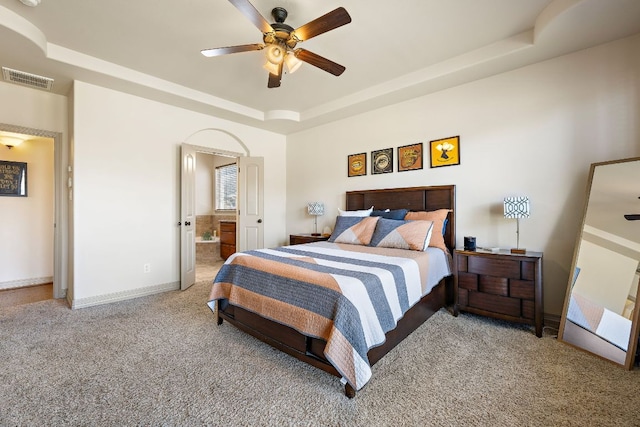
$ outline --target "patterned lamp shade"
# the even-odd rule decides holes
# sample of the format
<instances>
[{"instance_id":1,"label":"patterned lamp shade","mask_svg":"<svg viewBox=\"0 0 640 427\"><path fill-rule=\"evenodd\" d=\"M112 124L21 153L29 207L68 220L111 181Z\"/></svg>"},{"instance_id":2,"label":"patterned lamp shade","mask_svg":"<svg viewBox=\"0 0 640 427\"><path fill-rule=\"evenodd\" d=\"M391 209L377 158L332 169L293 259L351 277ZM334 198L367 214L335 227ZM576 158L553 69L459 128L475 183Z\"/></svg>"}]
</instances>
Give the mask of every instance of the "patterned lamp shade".
<instances>
[{"instance_id":1,"label":"patterned lamp shade","mask_svg":"<svg viewBox=\"0 0 640 427\"><path fill-rule=\"evenodd\" d=\"M321 202L310 202L307 207L309 215L313 215L314 217L314 233L311 234L313 235L320 235L317 231L317 217L323 215L324 213L324 204Z\"/></svg>"},{"instance_id":2,"label":"patterned lamp shade","mask_svg":"<svg viewBox=\"0 0 640 427\"><path fill-rule=\"evenodd\" d=\"M321 202L310 202L307 207L308 209L308 213L309 215L320 216L324 214L324 204Z\"/></svg>"},{"instance_id":3,"label":"patterned lamp shade","mask_svg":"<svg viewBox=\"0 0 640 427\"><path fill-rule=\"evenodd\" d=\"M530 215L530 206L528 197L505 197L504 200L504 218L528 218Z\"/></svg>"}]
</instances>

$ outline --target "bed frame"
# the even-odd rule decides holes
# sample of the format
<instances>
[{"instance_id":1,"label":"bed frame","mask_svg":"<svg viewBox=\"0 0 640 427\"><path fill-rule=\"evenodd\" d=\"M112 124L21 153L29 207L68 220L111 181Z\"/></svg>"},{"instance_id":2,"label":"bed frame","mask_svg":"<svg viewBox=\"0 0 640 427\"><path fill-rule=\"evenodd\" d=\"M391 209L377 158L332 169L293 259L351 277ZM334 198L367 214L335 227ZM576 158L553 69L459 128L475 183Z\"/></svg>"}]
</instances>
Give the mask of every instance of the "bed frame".
<instances>
[{"instance_id":1,"label":"bed frame","mask_svg":"<svg viewBox=\"0 0 640 427\"><path fill-rule=\"evenodd\" d=\"M217 310L217 322L219 326L226 320L233 325L266 343L307 363L341 378L341 374L324 358L324 350L326 341L304 335L292 328L264 318L242 308L228 304L224 310ZM440 209L451 209L444 236L445 242L452 254L455 247L455 185L435 186L356 191L346 192L346 210L369 209L372 205L377 209L407 209L411 211L430 211ZM369 350L368 356L371 367L436 312L442 308L453 305L453 276L449 276L441 281L432 291L406 312L395 328L387 333L385 343ZM356 391L347 383L345 387L345 395L350 398L355 397Z\"/></svg>"}]
</instances>

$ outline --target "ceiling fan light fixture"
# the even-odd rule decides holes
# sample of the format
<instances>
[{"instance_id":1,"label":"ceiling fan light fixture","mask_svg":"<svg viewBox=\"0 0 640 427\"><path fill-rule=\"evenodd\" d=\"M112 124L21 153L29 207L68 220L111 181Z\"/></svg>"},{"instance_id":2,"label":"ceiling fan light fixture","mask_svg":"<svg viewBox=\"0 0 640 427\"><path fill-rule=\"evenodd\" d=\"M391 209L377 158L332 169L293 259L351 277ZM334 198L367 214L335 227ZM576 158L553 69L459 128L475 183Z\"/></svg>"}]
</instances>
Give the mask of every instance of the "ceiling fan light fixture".
<instances>
[{"instance_id":1,"label":"ceiling fan light fixture","mask_svg":"<svg viewBox=\"0 0 640 427\"><path fill-rule=\"evenodd\" d=\"M266 57L269 62L277 65L282 63L286 52L284 48L276 44L270 44L266 49Z\"/></svg>"},{"instance_id":2,"label":"ceiling fan light fixture","mask_svg":"<svg viewBox=\"0 0 640 427\"><path fill-rule=\"evenodd\" d=\"M265 61L267 62L263 65L263 68L267 70L270 74L277 75L279 74L279 65L277 64L275 64L269 61Z\"/></svg>"},{"instance_id":3,"label":"ceiling fan light fixture","mask_svg":"<svg viewBox=\"0 0 640 427\"><path fill-rule=\"evenodd\" d=\"M295 52L291 51L289 51L286 55L284 59L285 64L287 68L289 74L291 74L295 72L302 65L302 61L301 61L296 57Z\"/></svg>"},{"instance_id":4,"label":"ceiling fan light fixture","mask_svg":"<svg viewBox=\"0 0 640 427\"><path fill-rule=\"evenodd\" d=\"M20 0L20 2L27 6L31 7L35 7L39 5L41 2L41 0Z\"/></svg>"}]
</instances>

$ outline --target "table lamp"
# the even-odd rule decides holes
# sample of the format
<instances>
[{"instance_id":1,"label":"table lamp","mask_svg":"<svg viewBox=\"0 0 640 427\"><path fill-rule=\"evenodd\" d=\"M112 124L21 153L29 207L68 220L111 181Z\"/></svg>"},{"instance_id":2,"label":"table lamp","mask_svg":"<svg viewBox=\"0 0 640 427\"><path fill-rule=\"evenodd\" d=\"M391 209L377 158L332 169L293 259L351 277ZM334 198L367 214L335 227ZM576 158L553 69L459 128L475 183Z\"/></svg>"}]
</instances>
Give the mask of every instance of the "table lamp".
<instances>
[{"instance_id":1,"label":"table lamp","mask_svg":"<svg viewBox=\"0 0 640 427\"><path fill-rule=\"evenodd\" d=\"M319 236L320 234L317 230L317 217L324 214L324 204L321 202L310 202L307 206L308 214L314 216L314 233L311 233L312 236Z\"/></svg>"},{"instance_id":2,"label":"table lamp","mask_svg":"<svg viewBox=\"0 0 640 427\"><path fill-rule=\"evenodd\" d=\"M511 253L522 254L526 254L526 249L520 248L519 245L519 222L520 218L528 218L530 215L530 206L528 197L506 197L504 200L504 218L515 218L517 221L517 229L516 233L517 237L517 243L516 248L511 248Z\"/></svg>"}]
</instances>

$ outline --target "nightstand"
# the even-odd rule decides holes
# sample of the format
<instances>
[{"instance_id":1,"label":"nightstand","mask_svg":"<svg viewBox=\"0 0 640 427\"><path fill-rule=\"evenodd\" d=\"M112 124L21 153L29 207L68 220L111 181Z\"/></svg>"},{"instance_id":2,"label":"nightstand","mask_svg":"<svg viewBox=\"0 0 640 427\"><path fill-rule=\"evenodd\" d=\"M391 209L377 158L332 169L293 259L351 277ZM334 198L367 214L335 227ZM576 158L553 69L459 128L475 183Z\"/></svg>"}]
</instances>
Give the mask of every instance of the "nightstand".
<instances>
[{"instance_id":1,"label":"nightstand","mask_svg":"<svg viewBox=\"0 0 640 427\"><path fill-rule=\"evenodd\" d=\"M507 251L493 252L455 250L454 255L454 265L455 273L454 288L456 304L453 311L457 314L459 310L509 321L534 325L537 337L542 337L543 321L542 252L528 252L524 254L513 254Z\"/></svg>"},{"instance_id":2,"label":"nightstand","mask_svg":"<svg viewBox=\"0 0 640 427\"><path fill-rule=\"evenodd\" d=\"M326 236L320 235L314 236L310 234L290 234L290 245L294 245L314 242L323 241L327 241L330 236Z\"/></svg>"}]
</instances>

